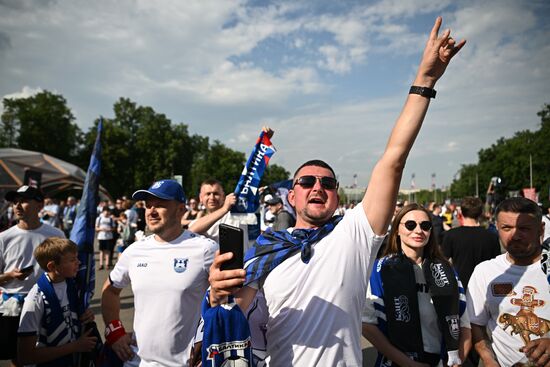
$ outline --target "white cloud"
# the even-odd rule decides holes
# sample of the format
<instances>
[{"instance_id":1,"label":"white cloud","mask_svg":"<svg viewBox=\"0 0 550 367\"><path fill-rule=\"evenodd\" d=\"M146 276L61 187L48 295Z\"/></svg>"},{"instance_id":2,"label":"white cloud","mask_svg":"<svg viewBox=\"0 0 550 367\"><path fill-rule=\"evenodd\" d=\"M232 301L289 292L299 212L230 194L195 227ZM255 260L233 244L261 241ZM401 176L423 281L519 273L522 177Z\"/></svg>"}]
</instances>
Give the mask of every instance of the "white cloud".
<instances>
[{"instance_id":1,"label":"white cloud","mask_svg":"<svg viewBox=\"0 0 550 367\"><path fill-rule=\"evenodd\" d=\"M0 111L4 111L3 104L3 100L6 99L16 99L27 98L35 95L43 91L40 87L35 88L27 86L24 86L21 91L5 94L0 101Z\"/></svg>"},{"instance_id":2,"label":"white cloud","mask_svg":"<svg viewBox=\"0 0 550 367\"><path fill-rule=\"evenodd\" d=\"M461 164L474 161L478 150L491 144L500 136L511 136L516 130L537 127L537 112L550 94L550 53L547 4L534 2L464 0L460 2L423 0L407 1L391 0L360 4L352 8L345 3L332 4L338 11L319 10L314 1L280 1L263 6L242 1L121 0L117 2L105 1L64 0L48 2L24 0L0 5L0 94L13 95L14 91L33 93L31 85L60 93L65 97L81 124L91 123L98 114L106 114L119 96L128 97L140 104L152 106L174 120L189 123L191 133L207 134L247 153L262 123L268 123L276 128L275 143L279 150L273 161L291 170L307 157L321 157L331 161L344 179L356 172L366 181L373 164L382 152L392 124L400 109L431 25L426 18L444 15L444 28L451 27L456 38L467 38L468 42L437 86L438 96L432 103L425 125L411 154L405 175L416 172L418 185L437 168L438 180L451 177Z\"/></svg>"}]
</instances>

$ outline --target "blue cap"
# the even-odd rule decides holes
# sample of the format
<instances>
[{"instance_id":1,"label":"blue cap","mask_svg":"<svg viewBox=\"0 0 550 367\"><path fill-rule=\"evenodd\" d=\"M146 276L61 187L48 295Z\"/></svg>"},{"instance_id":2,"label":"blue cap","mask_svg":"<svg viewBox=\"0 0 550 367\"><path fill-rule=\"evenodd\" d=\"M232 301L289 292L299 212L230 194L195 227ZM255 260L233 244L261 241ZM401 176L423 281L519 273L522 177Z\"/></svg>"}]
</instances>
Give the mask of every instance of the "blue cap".
<instances>
[{"instance_id":1,"label":"blue cap","mask_svg":"<svg viewBox=\"0 0 550 367\"><path fill-rule=\"evenodd\" d=\"M135 192L132 196L133 199L139 200L143 200L147 198L147 195L151 195L164 200L173 200L185 203L185 195L182 186L175 180L166 179L164 180L160 180L156 182L147 190L139 190Z\"/></svg>"}]
</instances>

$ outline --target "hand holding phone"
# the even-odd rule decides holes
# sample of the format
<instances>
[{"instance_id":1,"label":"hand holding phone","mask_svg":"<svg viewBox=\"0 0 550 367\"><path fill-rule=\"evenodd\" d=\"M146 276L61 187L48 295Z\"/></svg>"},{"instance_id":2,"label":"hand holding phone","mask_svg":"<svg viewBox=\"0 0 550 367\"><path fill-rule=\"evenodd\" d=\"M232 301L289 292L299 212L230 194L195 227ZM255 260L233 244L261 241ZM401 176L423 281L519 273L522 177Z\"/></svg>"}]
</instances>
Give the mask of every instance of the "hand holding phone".
<instances>
[{"instance_id":1,"label":"hand holding phone","mask_svg":"<svg viewBox=\"0 0 550 367\"><path fill-rule=\"evenodd\" d=\"M34 265L29 265L31 266L28 266L19 270L22 273L31 273L33 271L34 267Z\"/></svg>"},{"instance_id":2,"label":"hand holding phone","mask_svg":"<svg viewBox=\"0 0 550 367\"><path fill-rule=\"evenodd\" d=\"M220 224L219 229L219 234L220 254L229 252L233 253L233 258L221 264L221 270L225 270L242 269L244 265L243 263L244 255L244 235L242 229L225 224Z\"/></svg>"}]
</instances>

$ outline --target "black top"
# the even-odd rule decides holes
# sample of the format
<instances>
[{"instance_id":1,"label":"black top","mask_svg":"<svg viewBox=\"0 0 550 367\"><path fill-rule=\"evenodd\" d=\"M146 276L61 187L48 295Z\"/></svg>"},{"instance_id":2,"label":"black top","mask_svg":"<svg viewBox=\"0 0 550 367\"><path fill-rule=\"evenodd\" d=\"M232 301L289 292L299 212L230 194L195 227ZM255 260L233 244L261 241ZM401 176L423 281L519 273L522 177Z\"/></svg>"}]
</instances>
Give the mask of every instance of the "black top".
<instances>
[{"instance_id":1,"label":"black top","mask_svg":"<svg viewBox=\"0 0 550 367\"><path fill-rule=\"evenodd\" d=\"M453 268L455 268L464 287L466 289L470 278L475 266L484 261L489 260L501 254L500 244L497 235L482 227L475 227L461 226L445 232L442 248L445 256L452 259Z\"/></svg>"}]
</instances>

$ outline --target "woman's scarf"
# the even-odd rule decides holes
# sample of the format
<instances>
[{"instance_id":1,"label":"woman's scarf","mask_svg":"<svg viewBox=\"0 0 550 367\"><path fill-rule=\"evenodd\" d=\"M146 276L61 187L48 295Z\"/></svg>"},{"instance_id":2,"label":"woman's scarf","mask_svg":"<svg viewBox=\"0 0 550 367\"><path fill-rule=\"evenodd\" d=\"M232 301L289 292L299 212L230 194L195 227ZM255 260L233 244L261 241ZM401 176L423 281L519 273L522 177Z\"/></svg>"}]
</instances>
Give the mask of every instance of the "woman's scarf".
<instances>
[{"instance_id":1,"label":"woman's scarf","mask_svg":"<svg viewBox=\"0 0 550 367\"><path fill-rule=\"evenodd\" d=\"M379 260L371 278L371 288L373 293L384 300L384 312L387 320L380 327L393 345L416 361L430 362L430 356L424 352L423 347L420 317L414 268L414 263L403 254L398 254ZM459 319L460 304L457 278L452 268L448 263L438 260L430 260L426 259L422 265L428 289L434 305L438 320L438 325L443 337L448 354L450 363L458 361L459 333L460 328Z\"/></svg>"}]
</instances>

